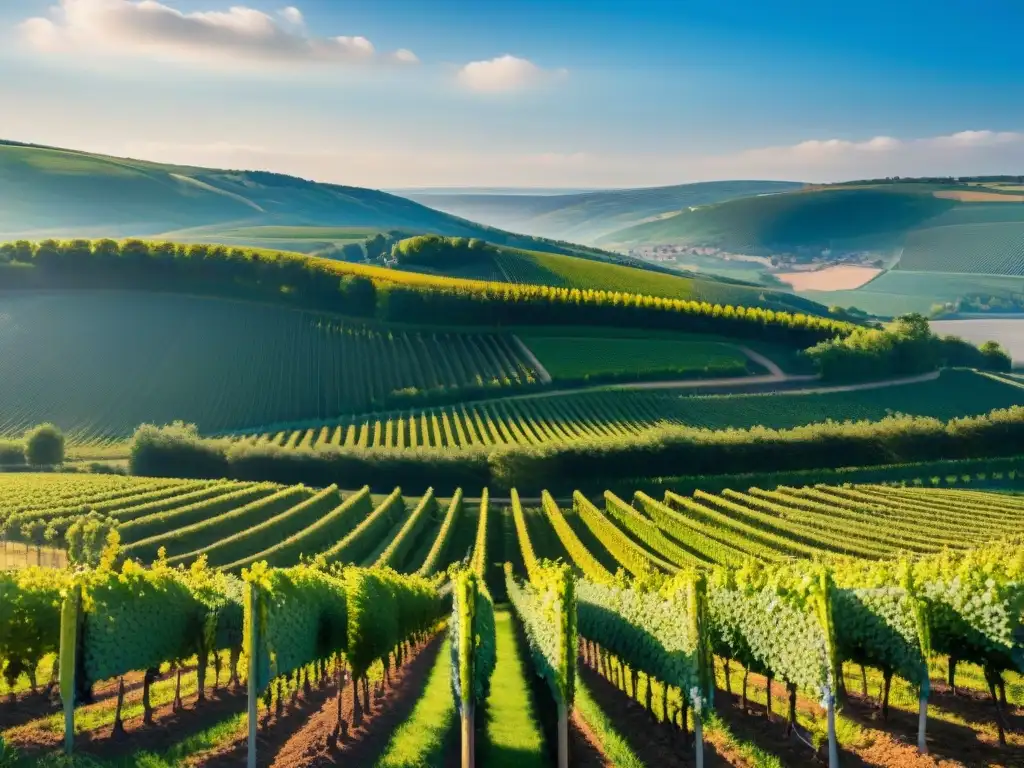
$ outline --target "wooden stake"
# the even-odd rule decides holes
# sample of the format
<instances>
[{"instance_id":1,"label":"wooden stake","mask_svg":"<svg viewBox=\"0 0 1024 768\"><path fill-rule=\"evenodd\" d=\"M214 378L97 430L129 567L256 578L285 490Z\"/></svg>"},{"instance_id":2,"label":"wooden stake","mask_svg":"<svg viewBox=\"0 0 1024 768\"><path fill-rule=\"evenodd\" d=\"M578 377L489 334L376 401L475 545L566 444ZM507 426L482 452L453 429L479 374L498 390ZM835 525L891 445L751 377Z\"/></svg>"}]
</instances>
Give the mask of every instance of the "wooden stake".
<instances>
[{"instance_id":1,"label":"wooden stake","mask_svg":"<svg viewBox=\"0 0 1024 768\"><path fill-rule=\"evenodd\" d=\"M704 762L703 736L701 715L695 709L694 714L695 753L695 758L696 768L703 768Z\"/></svg>"},{"instance_id":2,"label":"wooden stake","mask_svg":"<svg viewBox=\"0 0 1024 768\"><path fill-rule=\"evenodd\" d=\"M829 691L826 693L827 703L828 745L829 755L829 768L839 768L838 744L837 739L835 721L835 698L833 692Z\"/></svg>"},{"instance_id":3,"label":"wooden stake","mask_svg":"<svg viewBox=\"0 0 1024 768\"><path fill-rule=\"evenodd\" d=\"M258 665L251 658L248 664L247 699L248 731L247 758L247 768L256 768L257 756L258 700ZM248 591L248 599L250 615L253 619L250 623L249 645L252 655L256 656L256 651L259 647L259 623L255 618L259 615L258 606L258 594L256 586L250 585ZM237 681L237 670L236 653L233 648L231 652L232 676Z\"/></svg>"},{"instance_id":4,"label":"wooden stake","mask_svg":"<svg viewBox=\"0 0 1024 768\"><path fill-rule=\"evenodd\" d=\"M465 703L462 708L461 719L461 762L462 768L474 768L473 737L474 720L473 715L473 709L471 704Z\"/></svg>"},{"instance_id":5,"label":"wooden stake","mask_svg":"<svg viewBox=\"0 0 1024 768\"><path fill-rule=\"evenodd\" d=\"M919 716L918 739L918 750L920 754L928 754L926 739L927 709L928 705L927 697L922 695L919 701Z\"/></svg>"},{"instance_id":6,"label":"wooden stake","mask_svg":"<svg viewBox=\"0 0 1024 768\"><path fill-rule=\"evenodd\" d=\"M568 720L567 709L563 702L558 704L558 768L568 768L569 764L568 753Z\"/></svg>"}]
</instances>

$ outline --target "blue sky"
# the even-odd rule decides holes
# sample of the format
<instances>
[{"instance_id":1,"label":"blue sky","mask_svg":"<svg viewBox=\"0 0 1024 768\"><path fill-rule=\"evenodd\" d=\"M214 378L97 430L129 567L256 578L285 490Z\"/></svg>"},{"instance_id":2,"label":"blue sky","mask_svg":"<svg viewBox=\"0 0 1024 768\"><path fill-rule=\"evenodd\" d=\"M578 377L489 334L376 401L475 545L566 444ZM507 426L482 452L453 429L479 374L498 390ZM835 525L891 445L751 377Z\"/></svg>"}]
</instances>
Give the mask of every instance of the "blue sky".
<instances>
[{"instance_id":1,"label":"blue sky","mask_svg":"<svg viewBox=\"0 0 1024 768\"><path fill-rule=\"evenodd\" d=\"M0 137L185 163L275 170L357 186L640 186L722 178L774 178L822 181L878 175L1024 173L1024 60L1018 36L1024 25L1024 4L1016 0L904 0L816 3L805 0L632 0L284 0L22 0L0 4L0 104Z\"/></svg>"}]
</instances>

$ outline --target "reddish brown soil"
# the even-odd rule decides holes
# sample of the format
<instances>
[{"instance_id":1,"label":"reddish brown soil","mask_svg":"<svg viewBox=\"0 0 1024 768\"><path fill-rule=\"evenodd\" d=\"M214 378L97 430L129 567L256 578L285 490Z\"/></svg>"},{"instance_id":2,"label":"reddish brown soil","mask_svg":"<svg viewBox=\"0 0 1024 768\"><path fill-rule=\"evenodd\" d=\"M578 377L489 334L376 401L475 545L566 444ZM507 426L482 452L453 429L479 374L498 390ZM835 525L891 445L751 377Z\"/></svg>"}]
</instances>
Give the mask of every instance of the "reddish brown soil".
<instances>
[{"instance_id":1,"label":"reddish brown soil","mask_svg":"<svg viewBox=\"0 0 1024 768\"><path fill-rule=\"evenodd\" d=\"M202 731L228 715L245 710L245 689L229 690L222 688L216 692L208 690L206 701L200 705L195 696L188 699L181 710L174 712L170 703L154 708L154 726L144 725L142 715L122 720L126 734L114 737L111 725L93 731L76 734L75 751L103 758L115 758L142 751L160 752L170 748L191 734ZM11 743L28 752L51 750L63 743L63 733L36 728L31 723L11 733Z\"/></svg>"},{"instance_id":2,"label":"reddish brown soil","mask_svg":"<svg viewBox=\"0 0 1024 768\"><path fill-rule=\"evenodd\" d=\"M888 720L883 722L880 710L873 701L866 701L860 695L850 692L842 713L866 730L870 745L840 750L842 766L877 766L885 768L924 768L964 766L971 768L1024 768L1024 749L1012 743L1007 747L1000 747L992 735L933 717L939 709L958 715L969 722L994 722L994 708L989 698L976 691L955 696L944 686L937 686L931 697L927 736L930 755L920 755L917 751L917 713L891 707ZM764 706L748 702L748 711L760 715L761 728L750 731L752 718L740 712L738 694L731 696L732 706L725 706L731 697L721 689L716 694L716 710L736 734L779 756L788 764L793 764L781 750L780 743L784 729L779 710L785 711L785 687L775 682L772 688L775 705L773 717L779 722L767 725ZM1007 716L1013 732L1024 730L1024 715L1018 707ZM821 714L817 704L801 696L797 701L800 712ZM763 691L767 685L764 677L750 674L750 688ZM805 760L814 759L809 748L796 742L804 751Z\"/></svg>"},{"instance_id":3,"label":"reddish brown soil","mask_svg":"<svg viewBox=\"0 0 1024 768\"><path fill-rule=\"evenodd\" d=\"M596 738L590 729L577 712L573 712L572 716L569 721L569 752L570 762L573 768L614 768L614 764L603 752Z\"/></svg>"},{"instance_id":4,"label":"reddish brown soil","mask_svg":"<svg viewBox=\"0 0 1024 768\"><path fill-rule=\"evenodd\" d=\"M846 768L873 766L881 768L983 768L1024 768L1024 749L1014 743L1020 738L1011 735L1011 746L1000 748L992 735L930 717L928 731L929 755L919 755L916 748L917 713L891 709L888 721L884 723L876 705L852 694L842 712L866 730L868 746L841 749L841 764ZM692 751L681 746L679 733L655 721L640 704L581 661L580 673L600 707L605 711L640 759L649 765L670 768L692 765ZM775 707L770 721L765 706L748 701L747 713L740 710L739 695L719 690L716 694L716 711L738 740L752 743L781 760L787 766L824 765L827 758L795 735L787 736L785 722L786 690L777 681L772 688ZM931 699L932 708L954 713L970 722L989 722L995 715L990 699L977 692L955 696L939 685ZM708 766L747 765L747 760L714 736L707 736L704 759ZM1024 729L1024 711L1018 706L1007 715L1013 733ZM797 700L800 712L820 714L817 704L803 697ZM750 674L749 691L764 691L767 681L761 676Z\"/></svg>"},{"instance_id":5,"label":"reddish brown soil","mask_svg":"<svg viewBox=\"0 0 1024 768\"><path fill-rule=\"evenodd\" d=\"M272 715L269 722L261 725L258 737L258 765L274 768L309 768L332 765L370 766L384 749L395 729L410 716L444 638L439 634L414 653L401 670L391 672L392 685L381 698L375 698L371 690L372 712L364 713L363 724L357 728L349 727L347 738L339 743L334 736L338 705L337 686L333 683L317 690L307 697L301 697L296 707L284 713L280 719ZM243 735L236 741L192 761L189 765L207 768L236 768L245 762L247 745ZM353 705L351 684L347 684L342 693L343 716L350 722Z\"/></svg>"},{"instance_id":6,"label":"reddish brown soil","mask_svg":"<svg viewBox=\"0 0 1024 768\"><path fill-rule=\"evenodd\" d=\"M941 720L933 715L938 709L957 716L969 722L994 723L995 710L990 698L974 693L954 696L947 690L932 692L927 730L927 743L931 754L930 759L919 761L921 765L944 765L943 761L970 766L1024 766L1024 747L1011 743L1006 747L1000 747L994 735L976 730L968 726ZM887 739L897 746L916 750L918 714L891 707L888 720L883 722L880 710L873 701L867 701L858 695L850 694L843 710L844 714L864 727L875 731L879 741L863 752L874 752ZM1012 708L1007 718L1012 732L1024 733L1024 715L1019 708ZM900 765L913 763L874 762L878 765Z\"/></svg>"},{"instance_id":7,"label":"reddish brown soil","mask_svg":"<svg viewBox=\"0 0 1024 768\"><path fill-rule=\"evenodd\" d=\"M0 731L27 723L53 713L60 709L59 695L55 686L48 694L41 689L35 693L28 691L17 694L13 701L6 696L0 704Z\"/></svg>"},{"instance_id":8,"label":"reddish brown soil","mask_svg":"<svg viewBox=\"0 0 1024 768\"><path fill-rule=\"evenodd\" d=\"M41 686L38 692L24 691L16 695L13 702L7 696L0 705L0 731L24 724L59 711L61 707L58 688L54 686L48 695L45 691L45 686ZM117 696L117 680L110 680L95 686L93 692L94 703L99 703ZM127 693L142 688L144 674L140 672L125 674L125 689ZM169 674L156 679L166 679Z\"/></svg>"},{"instance_id":9,"label":"reddish brown soil","mask_svg":"<svg viewBox=\"0 0 1024 768\"><path fill-rule=\"evenodd\" d=\"M658 723L644 707L581 661L579 673L595 701L609 718L637 756L647 765L668 768L689 768L694 764L692 748L682 744L681 734L673 727ZM705 765L711 768L744 763L731 762L709 744L705 743Z\"/></svg>"}]
</instances>

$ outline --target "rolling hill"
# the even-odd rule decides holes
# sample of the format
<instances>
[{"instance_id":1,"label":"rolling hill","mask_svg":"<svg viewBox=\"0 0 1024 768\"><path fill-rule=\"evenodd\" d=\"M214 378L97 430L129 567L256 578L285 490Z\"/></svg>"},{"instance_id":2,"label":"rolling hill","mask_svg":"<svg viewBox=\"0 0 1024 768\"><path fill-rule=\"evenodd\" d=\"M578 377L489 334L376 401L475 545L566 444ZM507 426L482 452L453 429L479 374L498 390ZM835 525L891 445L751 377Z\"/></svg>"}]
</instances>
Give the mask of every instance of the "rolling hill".
<instances>
[{"instance_id":1,"label":"rolling hill","mask_svg":"<svg viewBox=\"0 0 1024 768\"><path fill-rule=\"evenodd\" d=\"M443 213L407 199L375 190L320 183L276 173L179 166L99 155L80 151L0 141L0 239L63 237L148 237L309 251L365 237L379 231L427 232L484 239L498 244L599 258L610 257L583 247L512 234Z\"/></svg>"},{"instance_id":2,"label":"rolling hill","mask_svg":"<svg viewBox=\"0 0 1024 768\"><path fill-rule=\"evenodd\" d=\"M826 307L784 290L775 289L729 278L708 276L692 272L682 272L651 264L644 268L636 268L632 262L608 263L604 260L577 258L569 255L500 246L460 254L442 255L437 262L429 265L397 264L398 269L441 277L583 289L605 290L681 299L692 299L717 304L753 306L822 315L829 314Z\"/></svg>"},{"instance_id":3,"label":"rolling hill","mask_svg":"<svg viewBox=\"0 0 1024 768\"><path fill-rule=\"evenodd\" d=\"M543 237L589 243L613 231L692 206L708 205L731 199L778 193L800 188L802 184L794 182L758 181L732 181L707 182L652 188L603 190L568 194L533 194L465 192L420 190L398 193L410 199L441 211L494 226Z\"/></svg>"},{"instance_id":4,"label":"rolling hill","mask_svg":"<svg viewBox=\"0 0 1024 768\"><path fill-rule=\"evenodd\" d=\"M804 297L827 304L850 307L885 316L913 311L928 312L936 305L957 306L963 299L974 304L1019 305L1021 290L1019 277L1024 275L1024 197L1018 187L972 182L950 183L928 180L897 183L853 183L819 187L763 197L750 197L697 208L609 233L595 242L602 247L624 250L666 245L681 248L684 254L695 252L764 257L790 262L829 264L844 261L888 270L857 289L801 290Z\"/></svg>"},{"instance_id":5,"label":"rolling hill","mask_svg":"<svg viewBox=\"0 0 1024 768\"><path fill-rule=\"evenodd\" d=\"M776 253L813 252L844 246L860 249L889 249L900 245L907 232L956 207L958 201L936 197L939 186L880 185L867 187L840 187L816 188L763 197L748 197L700 207L610 233L597 240L606 246L625 247L652 244L674 244L718 248L727 252L769 256Z\"/></svg>"}]
</instances>

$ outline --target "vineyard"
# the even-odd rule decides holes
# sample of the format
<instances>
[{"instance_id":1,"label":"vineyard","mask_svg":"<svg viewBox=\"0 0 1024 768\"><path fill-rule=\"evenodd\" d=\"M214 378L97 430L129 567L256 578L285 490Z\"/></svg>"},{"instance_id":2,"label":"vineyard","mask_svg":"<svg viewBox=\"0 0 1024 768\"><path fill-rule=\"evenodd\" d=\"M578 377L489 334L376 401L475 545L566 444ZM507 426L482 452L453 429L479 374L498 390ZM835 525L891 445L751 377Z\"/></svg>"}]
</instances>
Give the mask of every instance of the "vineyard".
<instances>
[{"instance_id":1,"label":"vineyard","mask_svg":"<svg viewBox=\"0 0 1024 768\"><path fill-rule=\"evenodd\" d=\"M0 419L0 437L19 435L27 426L47 420L60 424L74 445L96 445L128 436L141 423L183 420L211 433L263 424L332 417L384 407L390 402L449 392L481 389L510 390L535 382L535 374L512 339L500 334L389 330L308 313L236 302L167 295L86 293L71 295L17 295L0 298L0 354L5 362L0 397L7 405Z\"/></svg>"},{"instance_id":2,"label":"vineyard","mask_svg":"<svg viewBox=\"0 0 1024 768\"><path fill-rule=\"evenodd\" d=\"M966 224L957 226L930 227L914 231L909 234L897 268L903 271L926 271L954 273L973 273L995 275L1024 275L1024 221Z\"/></svg>"},{"instance_id":3,"label":"vineyard","mask_svg":"<svg viewBox=\"0 0 1024 768\"><path fill-rule=\"evenodd\" d=\"M337 421L262 431L242 439L258 444L270 443L290 448L311 448L323 445L364 448L482 448L506 445L527 445L629 436L666 424L691 425L711 429L748 428L760 425L776 428L788 428L825 421L878 420L892 413L928 416L944 420L1024 404L1024 390L970 371L948 370L934 380L874 389L807 393L797 391L766 394L691 396L657 390L635 391L609 389L591 392L502 399L378 414L354 420Z\"/></svg>"},{"instance_id":4,"label":"vineyard","mask_svg":"<svg viewBox=\"0 0 1024 768\"><path fill-rule=\"evenodd\" d=\"M560 254L501 247L492 249L470 261L445 266L441 269L410 266L402 268L428 275L501 283L624 292L715 303L730 303L777 308L810 309L800 299L786 292L743 283L690 275L676 274L613 263L592 258L579 258Z\"/></svg>"},{"instance_id":5,"label":"vineyard","mask_svg":"<svg viewBox=\"0 0 1024 768\"><path fill-rule=\"evenodd\" d=\"M848 764L879 741L895 751L881 766L916 764L915 747L959 760L964 722L975 732L969 759L1008 765L1024 750L1020 708L1024 704L1023 547L1012 537L1024 523L1024 496L973 490L865 485L758 488L679 494L528 499L427 493L419 498L267 484L25 474L0 476L5 542L45 526L47 542L65 546L78 571L31 568L0 574L0 657L10 698L0 716L5 745L28 757L61 748L108 760L142 745L163 745L160 765L296 765L341 758L362 765L441 765L462 755L462 764L586 765L595 748L618 765L701 765L706 756L729 763L736 750L781 750L802 763ZM768 714L768 723L752 731L750 710ZM646 717L623 721L630 698ZM47 680L59 690L63 708L42 690ZM772 718L772 697L783 709Z\"/></svg>"}]
</instances>

